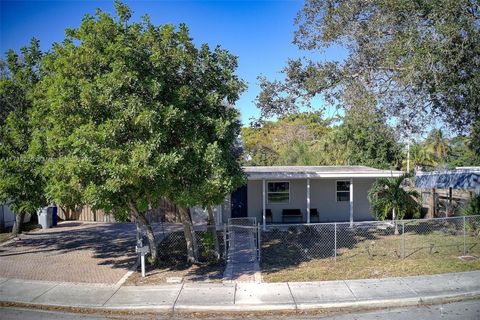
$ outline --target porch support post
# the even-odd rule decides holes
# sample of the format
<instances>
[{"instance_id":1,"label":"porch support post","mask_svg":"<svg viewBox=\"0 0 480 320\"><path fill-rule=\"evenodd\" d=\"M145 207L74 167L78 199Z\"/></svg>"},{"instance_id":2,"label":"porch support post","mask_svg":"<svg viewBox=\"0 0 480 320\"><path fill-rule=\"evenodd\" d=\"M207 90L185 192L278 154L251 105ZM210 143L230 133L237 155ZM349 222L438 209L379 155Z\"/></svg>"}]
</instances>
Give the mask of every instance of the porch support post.
<instances>
[{"instance_id":1,"label":"porch support post","mask_svg":"<svg viewBox=\"0 0 480 320\"><path fill-rule=\"evenodd\" d=\"M309 225L311 221L310 210L310 180L311 179L307 178L307 222Z\"/></svg>"},{"instance_id":2,"label":"porch support post","mask_svg":"<svg viewBox=\"0 0 480 320\"><path fill-rule=\"evenodd\" d=\"M266 188L265 179L263 179L262 182L262 209L263 225L263 229L265 232L266 228Z\"/></svg>"},{"instance_id":3,"label":"porch support post","mask_svg":"<svg viewBox=\"0 0 480 320\"><path fill-rule=\"evenodd\" d=\"M350 182L349 190L350 196L350 227L353 227L353 193L353 180L351 177Z\"/></svg>"}]
</instances>

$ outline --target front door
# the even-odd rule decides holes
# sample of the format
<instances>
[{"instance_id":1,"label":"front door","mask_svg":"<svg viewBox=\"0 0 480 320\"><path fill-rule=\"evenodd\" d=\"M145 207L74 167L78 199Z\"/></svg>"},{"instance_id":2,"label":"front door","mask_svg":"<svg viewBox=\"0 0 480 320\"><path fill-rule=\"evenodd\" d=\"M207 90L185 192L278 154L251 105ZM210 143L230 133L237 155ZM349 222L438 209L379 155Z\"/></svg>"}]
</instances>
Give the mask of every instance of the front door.
<instances>
[{"instance_id":1,"label":"front door","mask_svg":"<svg viewBox=\"0 0 480 320\"><path fill-rule=\"evenodd\" d=\"M248 217L248 212L247 210L248 206L247 191L247 187L246 185L239 188L231 194L231 217L234 218Z\"/></svg>"}]
</instances>

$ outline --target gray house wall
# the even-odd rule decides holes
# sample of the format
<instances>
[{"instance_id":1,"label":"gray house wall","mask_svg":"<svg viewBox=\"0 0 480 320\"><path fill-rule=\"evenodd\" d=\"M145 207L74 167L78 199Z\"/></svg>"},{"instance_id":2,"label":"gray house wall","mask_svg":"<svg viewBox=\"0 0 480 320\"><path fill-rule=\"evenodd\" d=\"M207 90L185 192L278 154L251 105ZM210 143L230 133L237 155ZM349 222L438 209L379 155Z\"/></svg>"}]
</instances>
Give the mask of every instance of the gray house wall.
<instances>
[{"instance_id":1,"label":"gray house wall","mask_svg":"<svg viewBox=\"0 0 480 320\"><path fill-rule=\"evenodd\" d=\"M318 210L320 218L320 222L348 221L350 216L349 209L349 201L339 202L336 201L336 181L341 179L310 180L311 188L311 208L315 208ZM354 204L355 202L355 188L354 190ZM354 182L354 188L355 186L355 180Z\"/></svg>"},{"instance_id":2,"label":"gray house wall","mask_svg":"<svg viewBox=\"0 0 480 320\"><path fill-rule=\"evenodd\" d=\"M248 213L248 217L256 217L257 222L262 222L262 181L258 180L250 180L247 184L247 191Z\"/></svg>"},{"instance_id":3,"label":"gray house wall","mask_svg":"<svg viewBox=\"0 0 480 320\"><path fill-rule=\"evenodd\" d=\"M341 202L336 202L336 181L341 179L310 179L310 195L311 203L310 207L318 210L320 217L320 222L332 222L349 221L350 213L349 208L349 201ZM307 220L306 214L307 202L306 204L307 187L307 183L306 179L295 179L293 180L271 180L265 181L290 181L290 203L286 204L270 204L266 201L266 208L272 211L274 222L282 222L282 209L300 209L303 214L303 221ZM374 220L370 213L370 207L367 195L375 179L373 178L353 178L354 190L354 221ZM262 180L250 180L248 183L247 195L248 199L248 215L251 217L256 217L258 222L262 221ZM317 222L313 218L311 222Z\"/></svg>"},{"instance_id":4,"label":"gray house wall","mask_svg":"<svg viewBox=\"0 0 480 320\"><path fill-rule=\"evenodd\" d=\"M11 209L8 204L0 204L0 229L8 228L13 226L15 219L15 214ZM26 214L24 220L24 222L29 222L31 218L31 214Z\"/></svg>"},{"instance_id":5,"label":"gray house wall","mask_svg":"<svg viewBox=\"0 0 480 320\"><path fill-rule=\"evenodd\" d=\"M375 220L375 218L371 213L371 209L370 204L368 198L368 193L376 179L372 178L364 178L362 179L354 179L354 221L362 221Z\"/></svg>"}]
</instances>

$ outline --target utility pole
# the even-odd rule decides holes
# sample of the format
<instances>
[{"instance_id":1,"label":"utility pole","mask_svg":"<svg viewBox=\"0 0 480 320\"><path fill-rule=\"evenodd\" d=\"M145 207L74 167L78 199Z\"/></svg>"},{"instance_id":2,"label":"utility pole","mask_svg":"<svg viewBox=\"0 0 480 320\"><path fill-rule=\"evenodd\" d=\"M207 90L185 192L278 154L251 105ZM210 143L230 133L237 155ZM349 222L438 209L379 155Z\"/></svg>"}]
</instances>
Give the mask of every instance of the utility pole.
<instances>
[{"instance_id":1,"label":"utility pole","mask_svg":"<svg viewBox=\"0 0 480 320\"><path fill-rule=\"evenodd\" d=\"M407 174L410 173L410 141L408 141L407 144Z\"/></svg>"}]
</instances>

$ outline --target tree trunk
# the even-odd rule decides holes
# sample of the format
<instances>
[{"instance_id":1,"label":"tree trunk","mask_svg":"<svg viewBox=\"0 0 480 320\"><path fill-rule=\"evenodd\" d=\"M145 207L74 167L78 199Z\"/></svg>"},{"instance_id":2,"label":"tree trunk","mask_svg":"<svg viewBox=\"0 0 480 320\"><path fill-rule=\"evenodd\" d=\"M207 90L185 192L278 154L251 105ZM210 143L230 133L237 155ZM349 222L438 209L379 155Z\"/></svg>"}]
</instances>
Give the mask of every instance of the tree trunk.
<instances>
[{"instance_id":1,"label":"tree trunk","mask_svg":"<svg viewBox=\"0 0 480 320\"><path fill-rule=\"evenodd\" d=\"M207 227L208 231L212 234L214 242L214 250L217 261L220 257L220 252L218 239L217 234L216 225L214 220L213 209L210 207L207 208L208 216Z\"/></svg>"},{"instance_id":2,"label":"tree trunk","mask_svg":"<svg viewBox=\"0 0 480 320\"><path fill-rule=\"evenodd\" d=\"M146 231L147 238L149 243L151 257L151 261L150 262L152 265L157 263L158 261L158 249L157 247L155 235L151 226L145 216L143 212L139 212L133 204L129 204L129 206L132 211L132 213L136 220L137 220L145 227Z\"/></svg>"},{"instance_id":3,"label":"tree trunk","mask_svg":"<svg viewBox=\"0 0 480 320\"><path fill-rule=\"evenodd\" d=\"M193 225L188 212L186 208L179 208L180 218L183 226L185 239L187 246L187 261L191 263L197 263L199 259L198 250L198 245L196 239L194 235Z\"/></svg>"},{"instance_id":4,"label":"tree trunk","mask_svg":"<svg viewBox=\"0 0 480 320\"><path fill-rule=\"evenodd\" d=\"M13 237L17 237L21 230L21 227L23 223L25 215L25 212L20 212L22 213L15 214L15 219L12 230L12 235Z\"/></svg>"}]
</instances>

